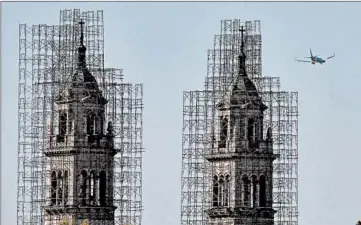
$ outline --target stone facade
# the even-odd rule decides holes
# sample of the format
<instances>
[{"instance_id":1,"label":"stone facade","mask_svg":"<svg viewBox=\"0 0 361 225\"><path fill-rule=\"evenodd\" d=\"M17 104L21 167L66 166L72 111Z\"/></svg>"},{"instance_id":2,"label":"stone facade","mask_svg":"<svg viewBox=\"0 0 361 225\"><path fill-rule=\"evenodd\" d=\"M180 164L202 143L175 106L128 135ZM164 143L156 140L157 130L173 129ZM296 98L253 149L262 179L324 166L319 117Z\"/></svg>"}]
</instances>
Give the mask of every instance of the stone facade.
<instances>
[{"instance_id":1,"label":"stone facade","mask_svg":"<svg viewBox=\"0 0 361 225\"><path fill-rule=\"evenodd\" d=\"M246 73L245 66L246 57L244 53L244 45L242 36L241 54L239 57L239 70L235 80L231 85L229 91L222 101L218 103L217 108L218 123L217 134L213 134L211 151L206 157L210 164L211 175L210 179L212 183L210 192L209 205L207 212L209 217L208 224L226 224L249 225L253 224L262 225L274 225L274 211L272 207L272 183L273 161L277 157L273 154L271 128L268 129L266 137L263 136L263 114L267 107L263 104L260 96L255 86Z\"/></svg>"},{"instance_id":2,"label":"stone facade","mask_svg":"<svg viewBox=\"0 0 361 225\"><path fill-rule=\"evenodd\" d=\"M113 204L113 196L114 156L117 152L114 149L112 125L110 121L105 132L105 105L107 101L103 96L94 77L87 69L85 59L86 49L83 43L83 31L80 45L78 49L78 64L75 72L72 77L72 81L60 92L54 105L56 110L58 121L57 129L50 131L48 144L44 153L47 158L46 168L48 172L46 177L47 191L47 200L44 209L46 225L59 225L65 218L69 224L80 225L84 220L88 220L90 225L113 225L115 208Z\"/></svg>"}]
</instances>

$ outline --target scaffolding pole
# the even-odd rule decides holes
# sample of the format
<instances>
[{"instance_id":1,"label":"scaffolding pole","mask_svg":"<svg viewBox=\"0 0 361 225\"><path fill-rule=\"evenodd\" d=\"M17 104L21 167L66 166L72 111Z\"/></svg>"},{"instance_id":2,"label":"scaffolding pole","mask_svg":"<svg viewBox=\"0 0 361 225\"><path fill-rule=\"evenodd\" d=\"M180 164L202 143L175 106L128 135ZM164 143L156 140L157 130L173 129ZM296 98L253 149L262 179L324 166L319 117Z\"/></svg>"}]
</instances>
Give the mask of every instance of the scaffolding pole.
<instances>
[{"instance_id":1,"label":"scaffolding pole","mask_svg":"<svg viewBox=\"0 0 361 225\"><path fill-rule=\"evenodd\" d=\"M212 149L212 136L219 134L219 116L215 107L226 95L237 71L238 65L237 58L239 54L240 38L240 27L245 26L245 50L247 58L246 63L247 74L256 86L263 102L268 108L264 113L263 135L266 136L267 128L271 126L273 141L273 151L280 156L273 162L273 208L277 210L274 220L276 225L298 225L298 93L282 91L279 77L262 77L262 65L261 52L262 46L260 21L250 21L242 22L238 19L221 21L221 33L214 36L214 44L213 49L208 50L207 73L204 90L198 91L186 91L183 95L183 115L181 191L181 225L201 225L210 224L209 216L206 212L211 207L212 171L214 169L206 159ZM225 218L218 220L218 224L230 224L235 221ZM256 171L260 165L251 164L247 170ZM230 169L230 165L225 163L221 167ZM235 199L230 198L230 202L234 204Z\"/></svg>"},{"instance_id":2,"label":"scaffolding pole","mask_svg":"<svg viewBox=\"0 0 361 225\"><path fill-rule=\"evenodd\" d=\"M105 109L105 121L112 121L114 129L114 146L118 153L114 158L114 165L109 165L114 172L112 179L112 185L107 186L111 195L110 200L116 206L114 222L119 225L128 224L140 225L142 216L142 188L143 116L143 84L125 83L121 69L111 68L104 68L104 32L103 11L82 11L78 9L73 10L61 10L59 24L49 26L45 24L29 26L25 24L19 24L19 56L18 115L18 171L17 210L18 225L33 225L44 224L46 219L44 213L49 197L50 184L46 181L51 172L49 168L54 164L61 165L61 171L71 171L71 159L65 158L59 159L45 157L44 152L51 144L50 137L58 126L58 118L54 104L58 94L64 91L67 86L71 84L71 78L76 68L76 53L80 35L79 21L84 21L84 43L87 49L87 66L97 81L99 86L108 102ZM103 163L103 159L98 157L87 159L95 166ZM94 212L95 217L101 218L105 216ZM52 221L52 225L61 221L60 216L57 221Z\"/></svg>"}]
</instances>

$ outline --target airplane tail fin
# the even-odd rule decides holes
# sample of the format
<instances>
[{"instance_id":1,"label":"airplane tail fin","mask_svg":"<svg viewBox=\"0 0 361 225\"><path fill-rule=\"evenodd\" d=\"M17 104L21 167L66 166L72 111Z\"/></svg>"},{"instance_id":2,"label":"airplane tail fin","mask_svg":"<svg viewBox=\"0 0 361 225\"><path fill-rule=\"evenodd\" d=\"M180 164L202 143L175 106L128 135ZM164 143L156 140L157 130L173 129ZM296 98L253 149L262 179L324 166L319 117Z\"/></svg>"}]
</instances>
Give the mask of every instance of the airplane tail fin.
<instances>
[{"instance_id":1,"label":"airplane tail fin","mask_svg":"<svg viewBox=\"0 0 361 225\"><path fill-rule=\"evenodd\" d=\"M310 47L310 56L313 57L312 51Z\"/></svg>"}]
</instances>

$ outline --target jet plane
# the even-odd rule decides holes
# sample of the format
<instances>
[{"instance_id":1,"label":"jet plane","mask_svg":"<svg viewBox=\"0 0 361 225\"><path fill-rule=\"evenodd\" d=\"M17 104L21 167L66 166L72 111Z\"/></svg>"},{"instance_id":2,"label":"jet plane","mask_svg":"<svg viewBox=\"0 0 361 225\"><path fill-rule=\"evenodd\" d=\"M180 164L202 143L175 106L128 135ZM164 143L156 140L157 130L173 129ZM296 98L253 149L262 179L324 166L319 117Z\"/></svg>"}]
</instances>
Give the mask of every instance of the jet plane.
<instances>
[{"instance_id":1,"label":"jet plane","mask_svg":"<svg viewBox=\"0 0 361 225\"><path fill-rule=\"evenodd\" d=\"M336 56L335 55L334 53L333 56L328 57L325 59L321 57L316 55L317 56L313 56L312 51L310 48L310 57L304 57L307 58L311 59L309 60L300 60L296 59L296 61L303 62L312 62L310 63L315 64L317 63L322 64L326 62L326 60L330 59Z\"/></svg>"}]
</instances>

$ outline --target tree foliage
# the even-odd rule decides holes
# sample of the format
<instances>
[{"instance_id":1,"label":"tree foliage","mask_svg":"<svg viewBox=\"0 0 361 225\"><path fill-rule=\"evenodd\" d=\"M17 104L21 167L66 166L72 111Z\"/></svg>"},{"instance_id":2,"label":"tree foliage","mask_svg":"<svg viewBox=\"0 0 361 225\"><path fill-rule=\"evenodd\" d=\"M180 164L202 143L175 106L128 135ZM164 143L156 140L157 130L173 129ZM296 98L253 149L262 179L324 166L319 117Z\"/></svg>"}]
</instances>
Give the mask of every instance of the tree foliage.
<instances>
[{"instance_id":1,"label":"tree foliage","mask_svg":"<svg viewBox=\"0 0 361 225\"><path fill-rule=\"evenodd\" d=\"M62 217L64 218L60 221L59 225L70 225L68 221L67 217Z\"/></svg>"},{"instance_id":2,"label":"tree foliage","mask_svg":"<svg viewBox=\"0 0 361 225\"><path fill-rule=\"evenodd\" d=\"M81 225L89 225L89 221L90 220L86 219L82 221Z\"/></svg>"},{"instance_id":3,"label":"tree foliage","mask_svg":"<svg viewBox=\"0 0 361 225\"><path fill-rule=\"evenodd\" d=\"M68 221L67 217L62 217L64 218L60 221L59 225L73 225L73 223ZM90 220L86 219L82 221L81 225L89 225L89 221Z\"/></svg>"}]
</instances>

